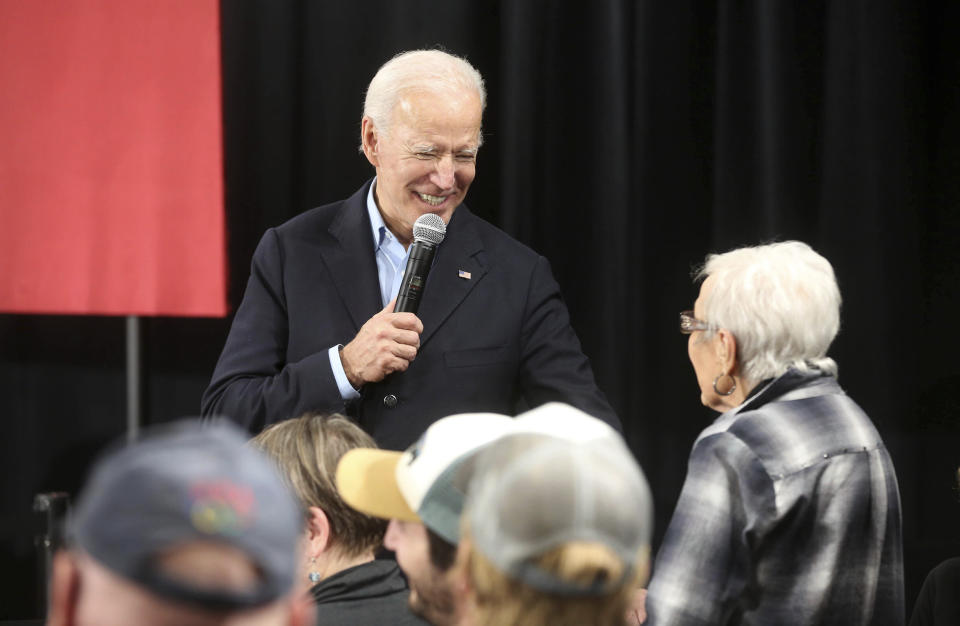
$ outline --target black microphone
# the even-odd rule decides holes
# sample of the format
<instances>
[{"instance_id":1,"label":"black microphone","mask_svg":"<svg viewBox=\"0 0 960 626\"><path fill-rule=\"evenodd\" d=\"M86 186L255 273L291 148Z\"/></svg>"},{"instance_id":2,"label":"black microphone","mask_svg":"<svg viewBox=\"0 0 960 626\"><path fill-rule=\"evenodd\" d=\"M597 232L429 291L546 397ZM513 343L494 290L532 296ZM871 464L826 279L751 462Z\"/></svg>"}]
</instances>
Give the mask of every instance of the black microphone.
<instances>
[{"instance_id":1,"label":"black microphone","mask_svg":"<svg viewBox=\"0 0 960 626\"><path fill-rule=\"evenodd\" d=\"M414 223L413 230L414 241L411 246L404 276L398 294L395 305L394 312L408 312L417 313L425 284L437 249L445 237L446 225L440 216L429 213L420 216Z\"/></svg>"}]
</instances>

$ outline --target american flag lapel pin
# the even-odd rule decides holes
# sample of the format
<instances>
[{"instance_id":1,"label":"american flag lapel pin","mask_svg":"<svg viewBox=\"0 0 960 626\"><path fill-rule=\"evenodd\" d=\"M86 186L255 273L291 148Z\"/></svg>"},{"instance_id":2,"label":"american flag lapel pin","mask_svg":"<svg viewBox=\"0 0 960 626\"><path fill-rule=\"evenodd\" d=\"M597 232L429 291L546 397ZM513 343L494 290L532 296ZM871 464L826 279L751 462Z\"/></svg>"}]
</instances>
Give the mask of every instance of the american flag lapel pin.
<instances>
[{"instance_id":1,"label":"american flag lapel pin","mask_svg":"<svg viewBox=\"0 0 960 626\"><path fill-rule=\"evenodd\" d=\"M470 280L472 276L470 272L460 269L458 272L458 277L462 279L469 280Z\"/></svg>"}]
</instances>

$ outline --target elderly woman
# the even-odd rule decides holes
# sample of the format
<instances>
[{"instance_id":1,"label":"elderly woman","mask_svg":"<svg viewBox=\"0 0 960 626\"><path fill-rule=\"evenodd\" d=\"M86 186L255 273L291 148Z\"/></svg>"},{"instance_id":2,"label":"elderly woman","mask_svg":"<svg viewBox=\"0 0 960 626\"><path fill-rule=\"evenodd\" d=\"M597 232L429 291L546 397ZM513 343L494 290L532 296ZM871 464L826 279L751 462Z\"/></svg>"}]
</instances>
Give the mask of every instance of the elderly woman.
<instances>
[{"instance_id":1,"label":"elderly woman","mask_svg":"<svg viewBox=\"0 0 960 626\"><path fill-rule=\"evenodd\" d=\"M623 626L639 585L647 578L653 504L645 478L620 436L611 430L608 434L579 441L539 434L511 434L490 445L477 459L464 511L457 569L463 591L463 625L476 626Z\"/></svg>"},{"instance_id":2,"label":"elderly woman","mask_svg":"<svg viewBox=\"0 0 960 626\"><path fill-rule=\"evenodd\" d=\"M377 448L372 438L351 421L340 415L327 416L311 414L273 424L254 438L253 443L275 461L300 502L307 518L300 576L311 583L311 593L318 606L317 625L362 626L373 624L422 625L426 623L411 614L407 604L408 589L395 560L375 560L375 551L381 546L386 527L386 521L365 515L349 507L340 497L334 483L337 464L346 451L356 448Z\"/></svg>"},{"instance_id":3,"label":"elderly woman","mask_svg":"<svg viewBox=\"0 0 960 626\"><path fill-rule=\"evenodd\" d=\"M647 599L648 624L903 624L904 600L899 494L891 458L872 422L836 382L836 363L825 355L839 328L840 295L831 264L804 243L793 241L753 247L710 256L696 278L704 279L693 310L680 313L680 331L688 335L688 350L703 404L722 413L695 441L690 455L686 480L656 561Z\"/></svg>"}]
</instances>

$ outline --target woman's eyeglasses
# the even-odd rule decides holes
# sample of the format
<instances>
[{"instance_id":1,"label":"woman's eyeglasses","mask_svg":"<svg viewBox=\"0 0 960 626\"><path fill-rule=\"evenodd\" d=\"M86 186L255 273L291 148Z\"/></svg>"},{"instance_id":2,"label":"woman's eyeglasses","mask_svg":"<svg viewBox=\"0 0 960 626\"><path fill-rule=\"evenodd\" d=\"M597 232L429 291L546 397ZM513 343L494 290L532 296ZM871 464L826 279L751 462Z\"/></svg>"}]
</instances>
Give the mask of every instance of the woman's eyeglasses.
<instances>
[{"instance_id":1,"label":"woman's eyeglasses","mask_svg":"<svg viewBox=\"0 0 960 626\"><path fill-rule=\"evenodd\" d=\"M680 312L680 332L683 334L690 334L696 331L701 331L712 330L716 327L709 323L696 318L693 311L688 310Z\"/></svg>"}]
</instances>

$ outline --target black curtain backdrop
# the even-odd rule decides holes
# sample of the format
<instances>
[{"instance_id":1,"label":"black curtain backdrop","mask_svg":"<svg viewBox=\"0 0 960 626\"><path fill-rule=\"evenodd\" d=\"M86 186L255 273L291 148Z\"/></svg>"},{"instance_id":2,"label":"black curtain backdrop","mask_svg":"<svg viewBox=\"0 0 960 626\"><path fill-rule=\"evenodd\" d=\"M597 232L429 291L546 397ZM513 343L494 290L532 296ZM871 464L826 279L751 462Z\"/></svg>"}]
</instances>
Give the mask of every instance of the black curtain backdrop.
<instances>
[{"instance_id":1,"label":"black curtain backdrop","mask_svg":"<svg viewBox=\"0 0 960 626\"><path fill-rule=\"evenodd\" d=\"M504 0L316 2L222 2L224 134L232 305L242 297L253 249L264 230L309 208L350 195L373 171L357 151L363 90L379 65L399 50L441 46L472 61L486 77L489 99L477 177L467 200L472 209L550 258L596 376L624 421L627 438L653 485L659 543L682 484L690 444L715 415L702 406L676 315L697 297L689 272L707 253L770 240L804 239L833 262L844 298L842 330L831 352L840 365L840 382L876 422L894 457L902 493L908 605L912 604L924 574L940 560L960 554L960 513L954 481L960 458L960 370L955 319L960 309L960 43L960 6L955 3L824 1L710 3L596 0L590 3ZM95 452L124 430L123 320L112 318L0 315L0 396L7 429L1 454L0 619L35 615L36 575L30 502L35 492L61 489L76 494ZM194 414L228 330L229 320L155 319L145 320L145 411L151 423Z\"/></svg>"}]
</instances>

